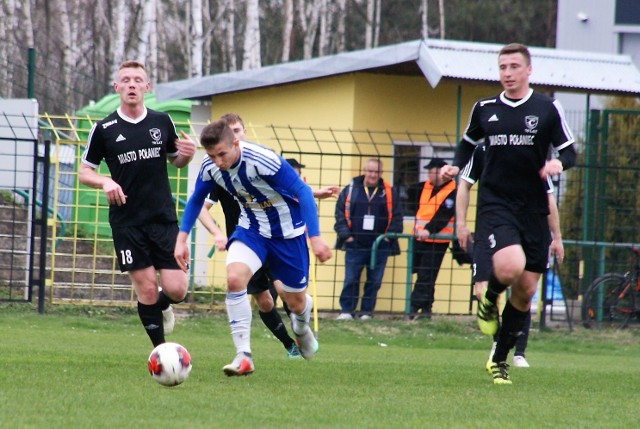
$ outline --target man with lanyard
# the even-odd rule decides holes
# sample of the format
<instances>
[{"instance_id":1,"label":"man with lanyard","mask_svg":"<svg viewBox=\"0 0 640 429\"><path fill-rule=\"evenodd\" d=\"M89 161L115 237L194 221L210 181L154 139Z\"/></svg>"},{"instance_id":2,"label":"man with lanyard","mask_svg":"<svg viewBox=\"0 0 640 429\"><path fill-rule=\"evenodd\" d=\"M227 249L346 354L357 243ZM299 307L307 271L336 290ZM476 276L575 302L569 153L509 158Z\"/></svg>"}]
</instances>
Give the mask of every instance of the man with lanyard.
<instances>
[{"instance_id":1,"label":"man with lanyard","mask_svg":"<svg viewBox=\"0 0 640 429\"><path fill-rule=\"evenodd\" d=\"M372 158L365 161L364 174L353 179L341 192L335 210L335 222L334 228L337 234L336 248L345 250L345 276L340 298L341 311L337 320L352 320L358 305L361 273L366 267L366 277L360 309L360 320L367 320L372 317L383 276L388 256L400 254L399 247L396 239L385 239L379 245L374 268L369 267L373 242L383 233L402 233L402 214L397 192L381 178L382 170L382 162L378 159Z\"/></svg>"}]
</instances>

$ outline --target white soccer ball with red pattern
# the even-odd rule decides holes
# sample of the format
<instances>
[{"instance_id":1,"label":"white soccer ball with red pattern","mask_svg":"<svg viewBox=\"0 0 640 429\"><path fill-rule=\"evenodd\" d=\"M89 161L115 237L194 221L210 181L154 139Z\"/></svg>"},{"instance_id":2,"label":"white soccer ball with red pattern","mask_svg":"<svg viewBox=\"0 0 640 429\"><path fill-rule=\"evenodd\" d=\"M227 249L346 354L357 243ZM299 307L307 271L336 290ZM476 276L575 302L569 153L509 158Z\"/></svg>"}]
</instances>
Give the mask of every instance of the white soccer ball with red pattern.
<instances>
[{"instance_id":1,"label":"white soccer ball with red pattern","mask_svg":"<svg viewBox=\"0 0 640 429\"><path fill-rule=\"evenodd\" d=\"M191 356L185 347L176 343L167 342L155 347L148 358L148 370L152 377L159 383L165 386L175 386L181 384L187 379L192 367Z\"/></svg>"}]
</instances>

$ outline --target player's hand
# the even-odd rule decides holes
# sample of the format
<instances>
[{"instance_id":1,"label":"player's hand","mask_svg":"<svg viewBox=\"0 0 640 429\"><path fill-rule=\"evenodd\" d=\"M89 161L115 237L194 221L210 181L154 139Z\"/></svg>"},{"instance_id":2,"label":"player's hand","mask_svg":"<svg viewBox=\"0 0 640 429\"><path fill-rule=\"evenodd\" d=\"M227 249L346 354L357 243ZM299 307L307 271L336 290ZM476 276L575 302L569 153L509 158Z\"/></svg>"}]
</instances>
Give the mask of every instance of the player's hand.
<instances>
[{"instance_id":1,"label":"player's hand","mask_svg":"<svg viewBox=\"0 0 640 429\"><path fill-rule=\"evenodd\" d=\"M179 154L185 157L191 158L195 155L196 149L196 144L184 131L180 131L181 138L176 141L176 145Z\"/></svg>"},{"instance_id":2,"label":"player's hand","mask_svg":"<svg viewBox=\"0 0 640 429\"><path fill-rule=\"evenodd\" d=\"M312 250L314 254L320 262L325 262L331 258L331 251L329 247L325 242L320 236L315 236L309 238Z\"/></svg>"},{"instance_id":3,"label":"player's hand","mask_svg":"<svg viewBox=\"0 0 640 429\"><path fill-rule=\"evenodd\" d=\"M187 272L189 269L190 252L187 243L187 234L183 232L179 232L176 242L174 250L174 257L177 263L182 271Z\"/></svg>"},{"instance_id":4,"label":"player's hand","mask_svg":"<svg viewBox=\"0 0 640 429\"><path fill-rule=\"evenodd\" d=\"M428 230L423 228L424 229L419 229L415 228L414 231L414 235L417 239L424 240L428 238L430 234Z\"/></svg>"},{"instance_id":5,"label":"player's hand","mask_svg":"<svg viewBox=\"0 0 640 429\"><path fill-rule=\"evenodd\" d=\"M103 190L105 194L107 201L109 205L114 205L121 206L125 204L127 198L122 189L121 186L114 181L110 179L108 179L103 186Z\"/></svg>"},{"instance_id":6,"label":"player's hand","mask_svg":"<svg viewBox=\"0 0 640 429\"><path fill-rule=\"evenodd\" d=\"M323 199L331 197L336 197L339 195L340 189L338 186L329 186L316 190L314 190L313 193L314 197L319 199Z\"/></svg>"},{"instance_id":7,"label":"player's hand","mask_svg":"<svg viewBox=\"0 0 640 429\"><path fill-rule=\"evenodd\" d=\"M224 234L219 234L214 236L214 244L216 248L216 250L221 251L225 251L228 239L227 238Z\"/></svg>"},{"instance_id":8,"label":"player's hand","mask_svg":"<svg viewBox=\"0 0 640 429\"><path fill-rule=\"evenodd\" d=\"M562 241L560 238L554 238L551 243L549 248L551 256L555 256L556 259L559 264L563 264L562 263L564 259L564 249Z\"/></svg>"},{"instance_id":9,"label":"player's hand","mask_svg":"<svg viewBox=\"0 0 640 429\"><path fill-rule=\"evenodd\" d=\"M447 181L452 179L456 177L459 172L459 167L454 166L450 165L446 165L440 168L440 176L443 180Z\"/></svg>"},{"instance_id":10,"label":"player's hand","mask_svg":"<svg viewBox=\"0 0 640 429\"><path fill-rule=\"evenodd\" d=\"M487 288L487 282L478 282L474 283L474 293L478 301L480 301L485 293Z\"/></svg>"},{"instance_id":11,"label":"player's hand","mask_svg":"<svg viewBox=\"0 0 640 429\"><path fill-rule=\"evenodd\" d=\"M465 224L458 224L456 228L456 232L458 241L461 248L465 251L467 251L468 244L471 240L471 234L469 230Z\"/></svg>"},{"instance_id":12,"label":"player's hand","mask_svg":"<svg viewBox=\"0 0 640 429\"><path fill-rule=\"evenodd\" d=\"M545 166L541 169L539 173L541 178L545 178L547 175L552 176L561 174L563 171L562 163L557 159L553 159L546 161Z\"/></svg>"}]
</instances>

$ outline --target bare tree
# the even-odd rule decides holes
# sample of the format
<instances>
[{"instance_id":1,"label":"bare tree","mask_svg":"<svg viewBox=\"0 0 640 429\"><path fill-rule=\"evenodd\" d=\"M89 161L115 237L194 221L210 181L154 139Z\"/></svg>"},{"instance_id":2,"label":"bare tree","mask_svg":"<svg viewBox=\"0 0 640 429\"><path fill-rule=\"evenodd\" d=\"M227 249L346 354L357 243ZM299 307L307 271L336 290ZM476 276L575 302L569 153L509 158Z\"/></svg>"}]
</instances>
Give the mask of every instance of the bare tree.
<instances>
[{"instance_id":1,"label":"bare tree","mask_svg":"<svg viewBox=\"0 0 640 429\"><path fill-rule=\"evenodd\" d=\"M17 20L15 14L15 0L4 0L2 4L2 9L3 19L0 19L0 82L4 82L4 97L13 97L13 84L12 67L9 66L9 60L13 55L12 44L10 42L14 37L14 32L17 25Z\"/></svg>"},{"instance_id":2,"label":"bare tree","mask_svg":"<svg viewBox=\"0 0 640 429\"><path fill-rule=\"evenodd\" d=\"M157 0L145 0L143 9L142 28L139 35L138 50L138 59L146 64L150 82L153 86L157 83L158 69L157 71L158 59L158 35L157 8Z\"/></svg>"},{"instance_id":3,"label":"bare tree","mask_svg":"<svg viewBox=\"0 0 640 429\"><path fill-rule=\"evenodd\" d=\"M310 2L303 0L298 0L298 13L301 30L304 35L303 52L303 59L308 59L312 57L313 49L317 32L318 21L322 4L322 0L310 0Z\"/></svg>"},{"instance_id":4,"label":"bare tree","mask_svg":"<svg viewBox=\"0 0 640 429\"><path fill-rule=\"evenodd\" d=\"M294 18L294 13L293 0L284 0L283 6L283 10L284 22L282 33L282 51L281 62L288 62L290 58L290 54L292 39L291 41Z\"/></svg>"},{"instance_id":5,"label":"bare tree","mask_svg":"<svg viewBox=\"0 0 640 429\"><path fill-rule=\"evenodd\" d=\"M35 47L35 39L34 34L33 21L31 11L31 0L26 0L21 3L22 15L22 19L20 23L20 27L21 31L24 36L24 46L31 48Z\"/></svg>"},{"instance_id":6,"label":"bare tree","mask_svg":"<svg viewBox=\"0 0 640 429\"><path fill-rule=\"evenodd\" d=\"M440 32L440 38L443 39L445 38L445 15L444 4L444 0L439 0L438 4L439 6L439 12Z\"/></svg>"},{"instance_id":7,"label":"bare tree","mask_svg":"<svg viewBox=\"0 0 640 429\"><path fill-rule=\"evenodd\" d=\"M125 45L126 17L127 15L126 4L126 0L116 0L116 7L113 12L112 22L115 30L111 45L111 55L112 59L111 66L111 75L115 76L119 66L124 61ZM58 0L56 1L64 3L64 0Z\"/></svg>"},{"instance_id":8,"label":"bare tree","mask_svg":"<svg viewBox=\"0 0 640 429\"><path fill-rule=\"evenodd\" d=\"M191 8L192 24L190 33L191 37L190 38L191 44L190 49L191 63L190 77L198 77L202 76L203 64L203 47L204 43L203 26L202 0L191 0Z\"/></svg>"},{"instance_id":9,"label":"bare tree","mask_svg":"<svg viewBox=\"0 0 640 429\"><path fill-rule=\"evenodd\" d=\"M261 67L260 38L259 11L259 7L258 0L247 0L246 7L246 21L245 26L242 69L244 70L253 69Z\"/></svg>"},{"instance_id":10,"label":"bare tree","mask_svg":"<svg viewBox=\"0 0 640 429\"><path fill-rule=\"evenodd\" d=\"M63 88L65 105L69 107L73 107L72 90L72 73L76 70L75 68L77 53L76 40L74 36L73 24L68 9L66 0L55 0L54 3L58 13L59 31L58 35L62 52L62 72Z\"/></svg>"},{"instance_id":11,"label":"bare tree","mask_svg":"<svg viewBox=\"0 0 640 429\"><path fill-rule=\"evenodd\" d=\"M209 0L202 0L203 14L203 69L202 71L204 75L209 75L211 70L211 59L212 55L211 53L213 36L211 15L210 6Z\"/></svg>"},{"instance_id":12,"label":"bare tree","mask_svg":"<svg viewBox=\"0 0 640 429\"><path fill-rule=\"evenodd\" d=\"M367 0L366 18L365 31L365 43L364 48L368 49L373 47L373 25L375 4L375 0Z\"/></svg>"},{"instance_id":13,"label":"bare tree","mask_svg":"<svg viewBox=\"0 0 640 429\"><path fill-rule=\"evenodd\" d=\"M375 19L373 27L374 28L373 47L377 47L379 44L380 27L381 15L381 1L383 0L376 0L376 6Z\"/></svg>"},{"instance_id":14,"label":"bare tree","mask_svg":"<svg viewBox=\"0 0 640 429\"><path fill-rule=\"evenodd\" d=\"M346 0L337 0L336 4L337 6L336 14L337 16L337 29L335 37L336 41L336 52L344 52L346 48L346 17L347 13L346 8Z\"/></svg>"},{"instance_id":15,"label":"bare tree","mask_svg":"<svg viewBox=\"0 0 640 429\"><path fill-rule=\"evenodd\" d=\"M427 39L429 35L428 32L428 0L421 0L420 12L421 16L421 38L423 39Z\"/></svg>"},{"instance_id":16,"label":"bare tree","mask_svg":"<svg viewBox=\"0 0 640 429\"><path fill-rule=\"evenodd\" d=\"M225 52L227 60L228 61L226 70L231 71L236 71L237 69L236 51L235 42L235 17L236 9L234 0L223 0L224 6L224 11L226 18L222 21L226 23L225 28L226 43L225 44Z\"/></svg>"},{"instance_id":17,"label":"bare tree","mask_svg":"<svg viewBox=\"0 0 640 429\"><path fill-rule=\"evenodd\" d=\"M379 39L381 12L381 0L367 0L366 20L365 31L365 49L367 49L378 46Z\"/></svg>"},{"instance_id":18,"label":"bare tree","mask_svg":"<svg viewBox=\"0 0 640 429\"><path fill-rule=\"evenodd\" d=\"M330 44L331 29L333 22L335 11L329 4L331 0L321 0L320 17L319 38L318 45L318 55L323 56L329 54Z\"/></svg>"}]
</instances>

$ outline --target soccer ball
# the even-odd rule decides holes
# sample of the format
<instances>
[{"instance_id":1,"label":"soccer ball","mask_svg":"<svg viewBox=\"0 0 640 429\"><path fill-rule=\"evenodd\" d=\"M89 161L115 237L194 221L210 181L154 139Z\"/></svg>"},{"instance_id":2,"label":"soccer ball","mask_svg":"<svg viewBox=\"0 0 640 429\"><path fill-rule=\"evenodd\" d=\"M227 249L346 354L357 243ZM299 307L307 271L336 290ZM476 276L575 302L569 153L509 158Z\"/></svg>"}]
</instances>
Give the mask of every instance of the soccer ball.
<instances>
[{"instance_id":1,"label":"soccer ball","mask_svg":"<svg viewBox=\"0 0 640 429\"><path fill-rule=\"evenodd\" d=\"M191 357L186 348L179 344L168 342L159 345L153 349L148 359L148 370L152 377L159 383L165 386L175 386L184 382L188 376L192 368Z\"/></svg>"}]
</instances>

